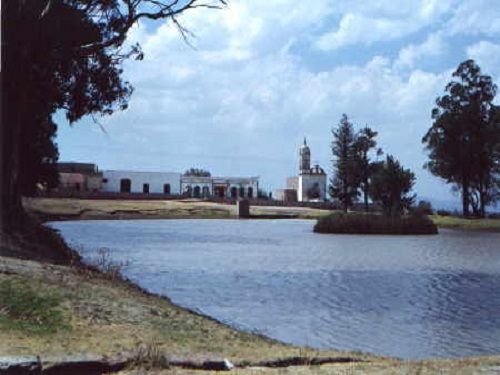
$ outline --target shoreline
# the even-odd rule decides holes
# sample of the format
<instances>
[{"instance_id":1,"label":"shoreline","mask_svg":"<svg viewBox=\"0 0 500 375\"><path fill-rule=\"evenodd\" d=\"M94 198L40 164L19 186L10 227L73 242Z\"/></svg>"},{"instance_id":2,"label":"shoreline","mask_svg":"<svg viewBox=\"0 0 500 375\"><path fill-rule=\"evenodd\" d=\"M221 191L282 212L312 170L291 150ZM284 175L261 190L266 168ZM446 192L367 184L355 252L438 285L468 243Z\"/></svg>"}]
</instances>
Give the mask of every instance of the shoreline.
<instances>
[{"instance_id":1,"label":"shoreline","mask_svg":"<svg viewBox=\"0 0 500 375\"><path fill-rule=\"evenodd\" d=\"M23 198L23 204L28 213L43 222L50 221L85 220L129 220L180 219L238 219L234 205L192 199L180 200L121 200L62 198ZM294 219L316 220L335 212L323 209L303 207L259 206L250 206L250 213L251 217L240 220L252 220L259 219L266 220L281 219L279 220ZM439 228L476 232L500 232L500 219L485 218L481 219L448 216L430 215L430 217Z\"/></svg>"},{"instance_id":2,"label":"shoreline","mask_svg":"<svg viewBox=\"0 0 500 375\"><path fill-rule=\"evenodd\" d=\"M170 365L154 369L168 374L191 369L195 374L208 372L207 364L227 359L236 366L238 373L253 373L255 368L262 368L271 373L292 366L294 373L313 374L332 371L349 371L363 373L392 373L396 370L432 373L444 370L450 373L461 371L486 371L500 368L500 355L480 356L445 359L406 360L386 357L368 353L321 350L287 344L259 333L245 332L197 311L176 305L166 296L152 293L126 278L112 279L94 266L85 264L78 253L56 235L73 255L75 264L55 264L51 262L0 256L0 280L24 280L28 283L39 286L41 290L55 291L66 298L63 304L66 317L74 327L68 332L57 332L51 336L30 338L26 333L1 329L0 334L0 355L39 355L44 359L53 356L57 358L73 356L78 353L110 359L122 358L124 365L119 374L133 374L127 367L142 368L151 358L137 360L138 352L146 350L160 351ZM236 219L233 217L214 217L218 219ZM201 219L190 215L189 219ZM55 246L54 251L63 251Z\"/></svg>"}]
</instances>

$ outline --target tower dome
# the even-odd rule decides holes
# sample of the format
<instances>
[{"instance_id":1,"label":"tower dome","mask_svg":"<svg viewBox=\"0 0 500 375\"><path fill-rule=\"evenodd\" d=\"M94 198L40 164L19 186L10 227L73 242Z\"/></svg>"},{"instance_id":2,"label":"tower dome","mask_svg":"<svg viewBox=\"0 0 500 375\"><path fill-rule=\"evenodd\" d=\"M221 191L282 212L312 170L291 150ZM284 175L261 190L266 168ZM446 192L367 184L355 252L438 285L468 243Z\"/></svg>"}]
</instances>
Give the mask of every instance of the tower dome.
<instances>
[{"instance_id":1,"label":"tower dome","mask_svg":"<svg viewBox=\"0 0 500 375\"><path fill-rule=\"evenodd\" d=\"M300 162L299 169L301 174L305 173L309 173L310 169L310 162L311 154L309 146L308 147L306 139L304 136L304 141L300 148L299 147Z\"/></svg>"}]
</instances>

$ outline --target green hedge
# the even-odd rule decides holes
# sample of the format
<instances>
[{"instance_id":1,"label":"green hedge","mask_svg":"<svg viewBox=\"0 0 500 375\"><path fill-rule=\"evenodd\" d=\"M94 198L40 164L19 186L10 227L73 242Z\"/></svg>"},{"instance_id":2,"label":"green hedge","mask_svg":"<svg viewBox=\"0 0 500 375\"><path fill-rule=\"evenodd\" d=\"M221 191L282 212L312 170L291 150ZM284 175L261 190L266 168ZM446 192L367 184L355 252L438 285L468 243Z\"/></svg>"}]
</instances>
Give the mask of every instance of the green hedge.
<instances>
[{"instance_id":1,"label":"green hedge","mask_svg":"<svg viewBox=\"0 0 500 375\"><path fill-rule=\"evenodd\" d=\"M322 233L359 234L438 234L437 227L430 218L424 215L410 215L397 218L384 216L380 214L354 213L335 213L318 219L313 232Z\"/></svg>"}]
</instances>

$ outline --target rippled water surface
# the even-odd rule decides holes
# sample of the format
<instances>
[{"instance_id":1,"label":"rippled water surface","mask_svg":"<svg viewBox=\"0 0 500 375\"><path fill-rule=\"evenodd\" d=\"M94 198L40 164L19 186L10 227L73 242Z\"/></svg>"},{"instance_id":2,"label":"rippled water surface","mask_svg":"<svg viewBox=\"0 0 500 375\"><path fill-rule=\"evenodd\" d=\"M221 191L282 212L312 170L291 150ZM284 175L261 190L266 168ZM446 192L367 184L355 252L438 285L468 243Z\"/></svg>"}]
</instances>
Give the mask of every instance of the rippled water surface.
<instances>
[{"instance_id":1,"label":"rippled water surface","mask_svg":"<svg viewBox=\"0 0 500 375\"><path fill-rule=\"evenodd\" d=\"M124 273L146 289L167 295L176 303L202 312L239 328L263 333L286 342L324 348L366 351L386 355L409 358L451 357L500 353L500 233L472 233L444 230L437 236L376 236L328 235L312 233L313 221L293 220L264 221L210 220L131 220L127 221L87 221L50 223L73 245L80 246L81 253L88 259L95 257L97 247L108 247L114 259L131 261Z\"/></svg>"}]
</instances>

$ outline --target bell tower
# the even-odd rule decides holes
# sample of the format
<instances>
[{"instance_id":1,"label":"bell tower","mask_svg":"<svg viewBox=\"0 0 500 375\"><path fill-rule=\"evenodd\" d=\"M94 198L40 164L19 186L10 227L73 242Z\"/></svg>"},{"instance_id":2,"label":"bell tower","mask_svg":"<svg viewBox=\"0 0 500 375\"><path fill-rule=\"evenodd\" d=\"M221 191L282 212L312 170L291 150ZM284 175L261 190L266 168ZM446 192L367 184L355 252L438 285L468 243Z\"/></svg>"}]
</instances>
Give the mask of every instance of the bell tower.
<instances>
[{"instance_id":1,"label":"bell tower","mask_svg":"<svg viewBox=\"0 0 500 375\"><path fill-rule=\"evenodd\" d=\"M304 141L302 146L300 147L299 152L300 159L299 166L299 174L308 174L310 171L310 164L311 156L310 149L307 144L306 139L304 136Z\"/></svg>"}]
</instances>

